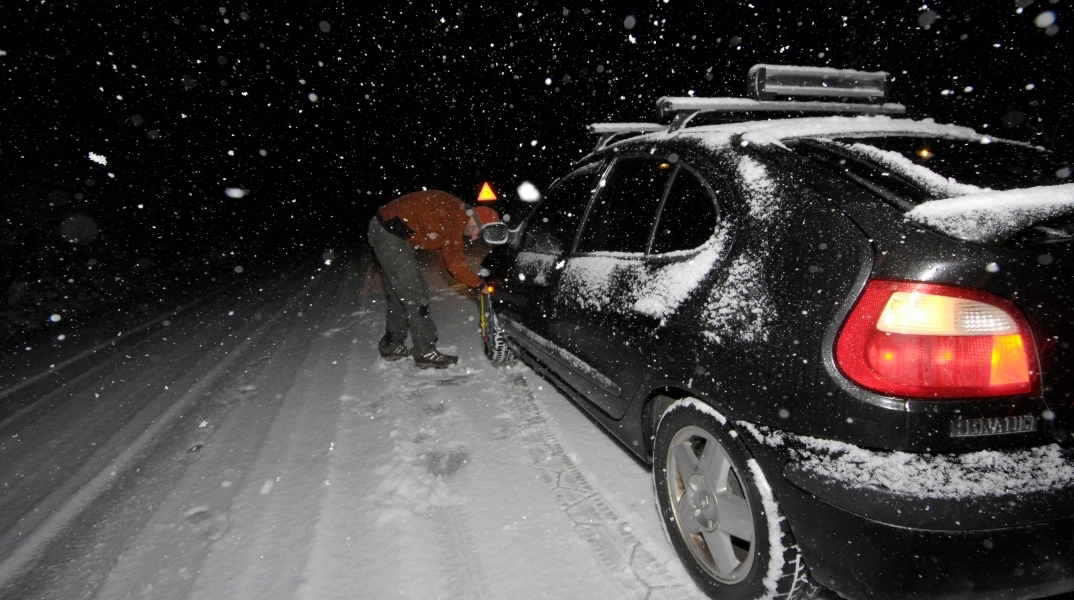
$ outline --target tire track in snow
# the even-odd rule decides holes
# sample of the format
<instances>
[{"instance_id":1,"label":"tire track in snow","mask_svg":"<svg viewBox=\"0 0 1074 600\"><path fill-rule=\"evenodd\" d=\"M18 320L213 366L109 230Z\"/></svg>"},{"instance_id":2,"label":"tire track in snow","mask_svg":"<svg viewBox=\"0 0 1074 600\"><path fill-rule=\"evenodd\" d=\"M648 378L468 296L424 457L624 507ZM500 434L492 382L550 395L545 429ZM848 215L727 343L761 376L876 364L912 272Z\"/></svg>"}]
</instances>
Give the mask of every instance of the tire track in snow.
<instances>
[{"instance_id":1,"label":"tire track in snow","mask_svg":"<svg viewBox=\"0 0 1074 600\"><path fill-rule=\"evenodd\" d=\"M382 292L367 260L358 285L359 307L323 335L353 338L344 362L347 375L339 400L341 414L333 434L335 450L329 454L327 476L332 482L323 496L309 559L296 597L317 598L387 597L490 598L489 582L463 505L469 484L471 444L459 430L466 425L454 403L473 378L457 367L443 371L417 369L410 360L389 364L378 357L375 348L383 326ZM373 546L383 549L374 557L365 556L354 547Z\"/></svg>"},{"instance_id":2,"label":"tire track in snow","mask_svg":"<svg viewBox=\"0 0 1074 600\"><path fill-rule=\"evenodd\" d=\"M695 588L689 586L663 562L656 558L632 532L630 526L586 479L564 450L542 414L522 373L504 375L506 393L503 401L509 405L511 424L502 429L499 435L517 440L527 451L534 467L550 488L561 508L571 519L575 533L583 539L623 592L623 598L646 600L698 598Z\"/></svg>"},{"instance_id":3,"label":"tire track in snow","mask_svg":"<svg viewBox=\"0 0 1074 600\"><path fill-rule=\"evenodd\" d=\"M103 461L105 466L92 475L75 493L61 503L31 531L25 532L10 530L0 537L0 547L9 547L10 551L0 562L0 590L4 590L38 561L43 551L69 527L96 499L100 497L126 472L139 463L144 452L152 446L163 432L185 413L247 354L250 349L273 328L290 306L290 301L285 307L265 320L244 340L231 349L191 387L171 404L128 444L112 457L104 454L116 450L106 445L93 454L101 459L86 463L95 464ZM321 282L319 277L306 283L299 297L307 293ZM309 272L304 267L299 272Z\"/></svg>"},{"instance_id":4,"label":"tire track in snow","mask_svg":"<svg viewBox=\"0 0 1074 600\"><path fill-rule=\"evenodd\" d=\"M218 299L239 284L235 282L222 287L178 307L160 316L129 329L118 333L116 337L100 343L78 354L53 365L47 370L28 377L17 383L5 389L0 390L0 400L4 400L9 396L23 389L33 385L70 367L104 350L124 346L124 342L134 339L139 339L140 334L146 333L151 327L167 320L176 318L182 314L202 305ZM28 406L19 410L10 417L5 417L0 423L0 429L8 424L8 420L35 408Z\"/></svg>"},{"instance_id":5,"label":"tire track in snow","mask_svg":"<svg viewBox=\"0 0 1074 600\"><path fill-rule=\"evenodd\" d=\"M376 358L371 346L360 362L373 365L385 385L357 396L346 395L341 398L355 417L364 421L365 427L350 429L346 435L374 437L387 442L381 450L381 464L374 469L376 480L361 498L362 512L370 516L378 536L388 529L396 539L406 539L414 542L390 549L404 551L392 559L400 576L390 577L405 597L474 598L489 598L487 575L478 557L477 547L461 504L469 476L470 444L459 439L459 412L451 405L459 396L459 389L473 382L473 378L459 371L420 371L410 363L389 364ZM409 582L403 573L412 569L421 570L421 579ZM372 427L369 421L383 422L382 427ZM322 597L323 592L308 597Z\"/></svg>"},{"instance_id":6,"label":"tire track in snow","mask_svg":"<svg viewBox=\"0 0 1074 600\"><path fill-rule=\"evenodd\" d=\"M486 574L477 555L477 546L460 503L460 491L467 488L468 471L471 449L468 443L444 435L459 434L458 411L450 404L460 396L457 390L474 382L473 377L451 370L422 374L403 382L390 402L403 402L409 409L409 415L396 419L396 431L408 430L416 435L395 437L393 450L410 469L405 470L414 482L420 482L429 501L412 507L414 513L423 519L432 547L443 557L428 566L438 574L436 579L443 583L443 588L437 591L440 597L465 599L489 597ZM405 365L407 370L417 369L411 365Z\"/></svg>"},{"instance_id":7,"label":"tire track in snow","mask_svg":"<svg viewBox=\"0 0 1074 600\"><path fill-rule=\"evenodd\" d=\"M87 506L107 488L118 474L130 468L136 461L143 450L152 443L159 433L185 412L204 391L242 357L253 342L273 326L274 322L270 320L220 362L199 383L180 398L161 416L157 419L106 467L89 480L77 493L60 507L31 533L21 540L0 564L0 589L4 586L10 579L30 564L48 543Z\"/></svg>"},{"instance_id":8,"label":"tire track in snow","mask_svg":"<svg viewBox=\"0 0 1074 600\"><path fill-rule=\"evenodd\" d=\"M330 289L321 300L303 303L297 315L305 319L308 341L301 344L301 351L284 359L291 362L295 375L281 391L282 401L262 439L256 457L226 512L230 527L226 534L215 541L204 559L188 596L193 599L294 597L300 588L317 524L322 517L322 501L332 481L325 476L340 408L337 400L345 379L345 366L339 363L348 353L349 340L341 336L324 336L353 300L352 269L336 266L322 270Z\"/></svg>"},{"instance_id":9,"label":"tire track in snow","mask_svg":"<svg viewBox=\"0 0 1074 600\"><path fill-rule=\"evenodd\" d=\"M283 402L281 393L276 393L295 379L298 362L287 357L303 355L318 336L302 317L281 320L276 328L254 348L244 366L236 371L206 405L200 426L180 437L184 443L172 452L184 458L185 464L171 491L153 507L153 511L110 570L98 593L100 598L123 598L149 595L162 600L187 598L211 546L224 537L231 528L231 511L239 491L247 485L266 487L274 484L258 480L248 483L251 468ZM334 297L337 284L333 281L303 297L315 305L321 305ZM155 471L151 462L144 471ZM125 496L118 502L130 502Z\"/></svg>"}]
</instances>

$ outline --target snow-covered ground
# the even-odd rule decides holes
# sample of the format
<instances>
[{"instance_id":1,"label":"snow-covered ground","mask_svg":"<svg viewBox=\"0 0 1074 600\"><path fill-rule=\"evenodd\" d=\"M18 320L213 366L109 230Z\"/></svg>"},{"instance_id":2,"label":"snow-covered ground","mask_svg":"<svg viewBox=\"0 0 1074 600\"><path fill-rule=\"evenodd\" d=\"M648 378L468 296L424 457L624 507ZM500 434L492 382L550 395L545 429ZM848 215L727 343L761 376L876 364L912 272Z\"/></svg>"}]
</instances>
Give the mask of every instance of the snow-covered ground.
<instances>
[{"instance_id":1,"label":"snow-covered ground","mask_svg":"<svg viewBox=\"0 0 1074 600\"><path fill-rule=\"evenodd\" d=\"M524 366L494 367L480 352L476 302L429 257L427 268L442 351L460 354L459 364L443 371L416 369L410 360L386 364L374 350L383 326L380 282L363 251L254 284L235 285L144 323L95 323L97 330L70 336L83 346L34 348L0 366L0 598L700 598L665 538L652 499L651 474L548 383Z\"/></svg>"}]
</instances>

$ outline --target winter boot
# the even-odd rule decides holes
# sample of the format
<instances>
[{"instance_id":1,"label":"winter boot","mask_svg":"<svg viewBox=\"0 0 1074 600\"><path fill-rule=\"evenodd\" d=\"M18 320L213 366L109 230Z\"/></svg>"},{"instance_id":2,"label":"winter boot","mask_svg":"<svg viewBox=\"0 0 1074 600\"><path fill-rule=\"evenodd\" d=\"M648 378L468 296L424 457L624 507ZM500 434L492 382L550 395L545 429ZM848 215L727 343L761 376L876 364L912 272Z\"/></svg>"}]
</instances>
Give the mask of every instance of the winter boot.
<instances>
[{"instance_id":1,"label":"winter boot","mask_svg":"<svg viewBox=\"0 0 1074 600\"><path fill-rule=\"evenodd\" d=\"M378 343L378 349L382 358L387 361L396 361L410 356L411 352L410 348L401 342L395 342L390 334L385 334Z\"/></svg>"},{"instance_id":2,"label":"winter boot","mask_svg":"<svg viewBox=\"0 0 1074 600\"><path fill-rule=\"evenodd\" d=\"M446 355L441 353L433 347L421 352L415 352L414 357L414 361L417 367L422 368L446 368L457 363L458 356Z\"/></svg>"}]
</instances>

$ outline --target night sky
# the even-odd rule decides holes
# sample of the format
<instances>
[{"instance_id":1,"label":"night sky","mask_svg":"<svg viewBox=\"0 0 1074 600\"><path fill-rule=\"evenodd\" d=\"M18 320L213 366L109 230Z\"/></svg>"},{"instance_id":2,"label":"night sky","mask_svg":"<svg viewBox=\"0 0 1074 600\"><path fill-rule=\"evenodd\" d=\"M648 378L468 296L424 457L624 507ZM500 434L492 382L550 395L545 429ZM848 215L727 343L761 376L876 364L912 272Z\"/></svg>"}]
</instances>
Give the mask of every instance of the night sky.
<instances>
[{"instance_id":1,"label":"night sky","mask_svg":"<svg viewBox=\"0 0 1074 600\"><path fill-rule=\"evenodd\" d=\"M61 2L13 0L0 9L0 162L7 187L24 180L62 192L65 201L42 210L41 219L59 219L74 210L90 215L103 229L123 229L130 243L181 245L225 238L238 247L255 241L293 252L330 237L353 241L376 205L419 187L442 188L472 201L482 180L490 179L507 198L524 179L544 188L593 145L584 127L590 122L655 120L654 101L663 95L742 96L747 68L759 62L889 71L895 77L893 100L907 105L912 114L982 128L1000 135L1069 150L1073 147L1072 0L907 3L874 1L809 2L656 0L640 3L514 1L428 2Z\"/></svg>"}]
</instances>

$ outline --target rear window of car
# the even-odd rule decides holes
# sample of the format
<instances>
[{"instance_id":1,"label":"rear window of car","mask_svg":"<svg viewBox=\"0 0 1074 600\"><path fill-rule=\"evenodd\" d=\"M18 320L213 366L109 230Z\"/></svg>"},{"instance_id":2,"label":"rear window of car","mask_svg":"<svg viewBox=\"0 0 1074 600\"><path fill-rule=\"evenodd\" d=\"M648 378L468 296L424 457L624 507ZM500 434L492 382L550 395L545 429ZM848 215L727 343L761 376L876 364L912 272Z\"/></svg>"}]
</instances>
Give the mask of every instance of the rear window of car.
<instances>
[{"instance_id":1,"label":"rear window of car","mask_svg":"<svg viewBox=\"0 0 1074 600\"><path fill-rule=\"evenodd\" d=\"M1028 146L983 138L984 141L936 138L902 137L879 137L864 140L848 138L836 139L836 143L855 148L866 146L897 154L944 177L967 185L998 190L1068 183L1071 179L1070 164L1050 152Z\"/></svg>"},{"instance_id":2,"label":"rear window of car","mask_svg":"<svg viewBox=\"0 0 1074 600\"><path fill-rule=\"evenodd\" d=\"M801 140L796 146L798 151L906 209L926 200L963 196L982 192L1071 183L1074 179L1070 160L1030 146L986 138L979 140L888 135L880 137L847 137L830 140Z\"/></svg>"}]
</instances>

